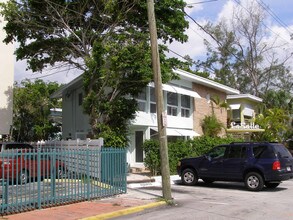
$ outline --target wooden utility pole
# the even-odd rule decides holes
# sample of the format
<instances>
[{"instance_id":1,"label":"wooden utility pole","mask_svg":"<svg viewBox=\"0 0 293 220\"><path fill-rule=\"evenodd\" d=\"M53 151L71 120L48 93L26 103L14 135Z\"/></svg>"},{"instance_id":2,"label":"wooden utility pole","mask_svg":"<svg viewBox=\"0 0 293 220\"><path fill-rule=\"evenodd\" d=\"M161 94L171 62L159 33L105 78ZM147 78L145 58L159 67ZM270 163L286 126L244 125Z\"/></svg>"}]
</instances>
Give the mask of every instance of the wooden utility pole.
<instances>
[{"instance_id":1,"label":"wooden utility pole","mask_svg":"<svg viewBox=\"0 0 293 220\"><path fill-rule=\"evenodd\" d=\"M154 4L153 0L147 0L148 20L149 24L151 44L152 60L152 66L154 77L155 89L157 112L158 134L159 138L160 148L161 166L162 184L163 198L168 201L172 200L170 181L170 175L168 153L167 141L166 130L166 116L164 113L163 102L164 104L162 89L161 71L159 53L157 39L157 32L155 16L154 9Z\"/></svg>"}]
</instances>

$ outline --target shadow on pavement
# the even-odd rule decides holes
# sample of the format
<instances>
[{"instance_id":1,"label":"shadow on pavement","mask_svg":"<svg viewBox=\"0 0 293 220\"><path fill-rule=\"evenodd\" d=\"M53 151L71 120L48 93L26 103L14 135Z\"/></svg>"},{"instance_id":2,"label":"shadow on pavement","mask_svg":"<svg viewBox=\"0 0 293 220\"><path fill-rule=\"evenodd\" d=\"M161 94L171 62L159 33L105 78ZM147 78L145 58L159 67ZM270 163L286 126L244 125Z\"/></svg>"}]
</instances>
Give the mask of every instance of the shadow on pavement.
<instances>
[{"instance_id":1,"label":"shadow on pavement","mask_svg":"<svg viewBox=\"0 0 293 220\"><path fill-rule=\"evenodd\" d=\"M214 188L231 190L237 190L246 191L250 192L245 187L244 183L240 182L223 182L219 181L219 182L216 181L212 183L208 184L203 182L204 181L199 180L199 182L194 186L189 186L191 187L210 188ZM272 189L264 187L262 191L259 192L277 192L285 190L287 190L288 189L284 187L283 188L281 184L280 186L274 189ZM182 184L181 180L174 182L176 185L180 186L184 186L186 185Z\"/></svg>"}]
</instances>

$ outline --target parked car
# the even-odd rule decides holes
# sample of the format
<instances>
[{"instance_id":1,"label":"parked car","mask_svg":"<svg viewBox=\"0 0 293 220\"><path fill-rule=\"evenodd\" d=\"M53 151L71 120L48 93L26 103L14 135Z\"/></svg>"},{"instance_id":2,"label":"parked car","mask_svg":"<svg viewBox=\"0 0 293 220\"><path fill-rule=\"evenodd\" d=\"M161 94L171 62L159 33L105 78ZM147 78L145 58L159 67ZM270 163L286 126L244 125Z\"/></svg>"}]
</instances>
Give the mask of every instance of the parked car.
<instances>
[{"instance_id":1,"label":"parked car","mask_svg":"<svg viewBox=\"0 0 293 220\"><path fill-rule=\"evenodd\" d=\"M0 142L0 152L7 151L7 150L20 149L33 149L35 148L31 145L26 143L14 142Z\"/></svg>"},{"instance_id":2,"label":"parked car","mask_svg":"<svg viewBox=\"0 0 293 220\"><path fill-rule=\"evenodd\" d=\"M215 181L231 181L244 182L248 190L255 191L261 191L265 185L268 188L275 188L283 181L293 178L293 160L292 156L286 147L282 144L265 142L257 143L246 142L242 143L233 143L225 145L220 145L214 148L208 153L196 158L187 158L180 160L177 167L177 171L184 185L196 185L200 177L205 183L211 183Z\"/></svg>"},{"instance_id":3,"label":"parked car","mask_svg":"<svg viewBox=\"0 0 293 220\"><path fill-rule=\"evenodd\" d=\"M42 179L46 177L52 177L52 175L55 175L55 178L64 178L66 175L66 169L64 163L58 160L52 160L51 155L47 152L40 152L39 154L37 149L16 149L8 151L2 152L0 154L0 179L2 179L15 182L20 184L24 184L31 180L37 179L38 175L38 166L40 170L39 174Z\"/></svg>"}]
</instances>

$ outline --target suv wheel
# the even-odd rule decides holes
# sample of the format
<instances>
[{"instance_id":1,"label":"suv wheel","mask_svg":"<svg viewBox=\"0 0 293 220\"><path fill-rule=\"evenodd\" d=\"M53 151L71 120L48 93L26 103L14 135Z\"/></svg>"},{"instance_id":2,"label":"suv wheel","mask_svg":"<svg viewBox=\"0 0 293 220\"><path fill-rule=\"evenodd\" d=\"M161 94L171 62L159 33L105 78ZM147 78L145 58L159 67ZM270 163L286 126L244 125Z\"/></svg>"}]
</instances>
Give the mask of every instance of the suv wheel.
<instances>
[{"instance_id":1,"label":"suv wheel","mask_svg":"<svg viewBox=\"0 0 293 220\"><path fill-rule=\"evenodd\" d=\"M247 174L245 178L245 186L246 186L248 190L253 191L258 191L262 190L264 186L264 182L262 177L259 173L255 172L251 172Z\"/></svg>"},{"instance_id":2,"label":"suv wheel","mask_svg":"<svg viewBox=\"0 0 293 220\"><path fill-rule=\"evenodd\" d=\"M188 168L186 169L182 172L182 174L181 179L184 185L190 185L188 186L195 185L198 181L198 177L196 173L193 169Z\"/></svg>"},{"instance_id":3,"label":"suv wheel","mask_svg":"<svg viewBox=\"0 0 293 220\"><path fill-rule=\"evenodd\" d=\"M278 187L280 183L276 183L266 182L265 185L267 188L273 189L277 187L277 185Z\"/></svg>"}]
</instances>

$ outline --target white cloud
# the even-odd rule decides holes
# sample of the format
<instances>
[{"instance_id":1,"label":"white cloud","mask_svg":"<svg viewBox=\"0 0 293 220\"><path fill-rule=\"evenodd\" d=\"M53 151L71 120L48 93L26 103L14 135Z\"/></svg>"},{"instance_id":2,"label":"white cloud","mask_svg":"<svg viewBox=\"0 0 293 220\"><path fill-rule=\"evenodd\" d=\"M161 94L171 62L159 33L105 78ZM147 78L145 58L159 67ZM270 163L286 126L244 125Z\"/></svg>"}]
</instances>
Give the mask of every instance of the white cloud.
<instances>
[{"instance_id":1,"label":"white cloud","mask_svg":"<svg viewBox=\"0 0 293 220\"><path fill-rule=\"evenodd\" d=\"M215 22L218 22L223 19L227 19L228 20L232 18L233 12L234 7L236 6L234 1L230 0L228 0L224 5L222 9L219 13L217 17L217 21Z\"/></svg>"},{"instance_id":2,"label":"white cloud","mask_svg":"<svg viewBox=\"0 0 293 220\"><path fill-rule=\"evenodd\" d=\"M189 20L190 24L189 28L186 32L189 38L188 37L188 42L184 43L175 42L170 45L169 46L170 49L179 54L183 56L188 55L192 58L197 57L199 57L205 54L205 47L203 43L205 36L199 28L194 22L190 21ZM181 58L173 54L169 54L178 58Z\"/></svg>"},{"instance_id":3,"label":"white cloud","mask_svg":"<svg viewBox=\"0 0 293 220\"><path fill-rule=\"evenodd\" d=\"M68 83L81 74L81 72L77 70L69 70L65 68L51 69L44 70L43 73L34 73L30 70L26 70L27 68L27 62L24 60L20 61L15 61L14 71L15 73L14 75L15 81L19 82L26 79L34 80L37 79L41 79L46 82L51 82L55 81L59 83L64 83L64 84Z\"/></svg>"}]
</instances>

